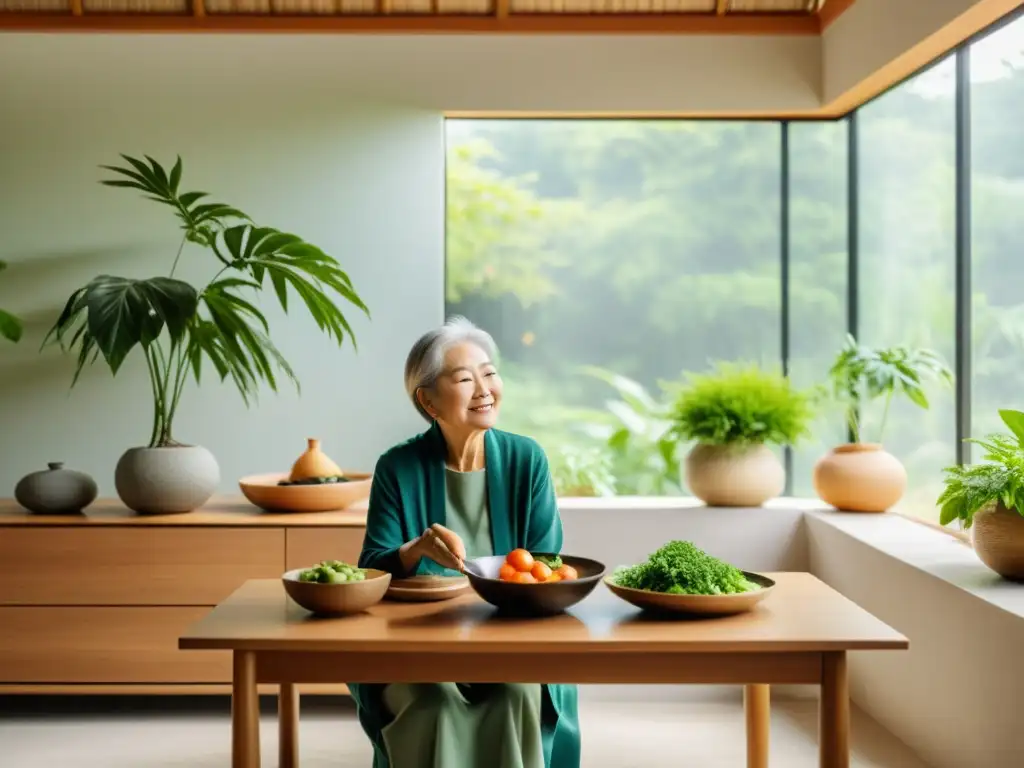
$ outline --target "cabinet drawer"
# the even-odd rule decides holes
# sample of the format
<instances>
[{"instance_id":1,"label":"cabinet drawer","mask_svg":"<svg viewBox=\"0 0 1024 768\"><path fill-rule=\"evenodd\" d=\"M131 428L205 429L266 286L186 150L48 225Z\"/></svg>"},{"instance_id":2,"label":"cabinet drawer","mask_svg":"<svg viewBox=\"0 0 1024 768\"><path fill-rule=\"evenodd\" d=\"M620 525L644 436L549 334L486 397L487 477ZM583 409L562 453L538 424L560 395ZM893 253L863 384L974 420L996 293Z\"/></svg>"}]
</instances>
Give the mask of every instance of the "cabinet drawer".
<instances>
[{"instance_id":1,"label":"cabinet drawer","mask_svg":"<svg viewBox=\"0 0 1024 768\"><path fill-rule=\"evenodd\" d=\"M284 530L273 528L127 528L42 527L29 529L7 528L0 531L0 605L215 605L250 578L278 578L284 570Z\"/></svg>"},{"instance_id":2,"label":"cabinet drawer","mask_svg":"<svg viewBox=\"0 0 1024 768\"><path fill-rule=\"evenodd\" d=\"M228 683L231 679L231 653L224 651L182 651L177 648L179 635L212 609L205 607L139 607L121 608L97 607L0 607L0 683Z\"/></svg>"},{"instance_id":3,"label":"cabinet drawer","mask_svg":"<svg viewBox=\"0 0 1024 768\"><path fill-rule=\"evenodd\" d=\"M287 533L287 546L286 561L287 569L304 568L326 559L337 559L353 564L357 562L362 546L365 527L318 527L288 528Z\"/></svg>"}]
</instances>

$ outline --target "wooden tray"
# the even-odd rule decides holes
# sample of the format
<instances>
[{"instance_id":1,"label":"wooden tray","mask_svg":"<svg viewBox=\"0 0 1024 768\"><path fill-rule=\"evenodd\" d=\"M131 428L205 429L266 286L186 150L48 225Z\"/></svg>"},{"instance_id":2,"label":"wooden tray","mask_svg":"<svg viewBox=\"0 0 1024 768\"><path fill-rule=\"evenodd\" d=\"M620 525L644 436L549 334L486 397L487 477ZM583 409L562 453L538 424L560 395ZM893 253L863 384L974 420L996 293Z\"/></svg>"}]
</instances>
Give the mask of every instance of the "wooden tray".
<instances>
[{"instance_id":1,"label":"wooden tray","mask_svg":"<svg viewBox=\"0 0 1024 768\"><path fill-rule=\"evenodd\" d=\"M392 581L385 595L385 599L409 602L424 602L448 600L460 596L471 589L468 579L462 576L453 577L432 575L420 575Z\"/></svg>"}]
</instances>

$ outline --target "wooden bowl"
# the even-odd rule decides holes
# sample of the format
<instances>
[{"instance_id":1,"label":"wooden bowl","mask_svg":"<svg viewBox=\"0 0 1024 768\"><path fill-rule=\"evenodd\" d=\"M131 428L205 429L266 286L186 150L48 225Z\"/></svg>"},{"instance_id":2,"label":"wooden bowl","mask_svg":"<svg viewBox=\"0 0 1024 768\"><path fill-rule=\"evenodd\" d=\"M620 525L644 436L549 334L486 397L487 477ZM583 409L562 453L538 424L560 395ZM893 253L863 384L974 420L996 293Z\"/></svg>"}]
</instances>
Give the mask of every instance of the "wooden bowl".
<instances>
[{"instance_id":1,"label":"wooden bowl","mask_svg":"<svg viewBox=\"0 0 1024 768\"><path fill-rule=\"evenodd\" d=\"M332 584L299 581L299 575L305 568L290 570L282 575L282 579L286 593L299 605L315 614L325 616L342 616L361 612L376 604L382 600L391 582L391 574L377 569L366 569L366 580Z\"/></svg>"},{"instance_id":2,"label":"wooden bowl","mask_svg":"<svg viewBox=\"0 0 1024 768\"><path fill-rule=\"evenodd\" d=\"M256 506L271 512L321 512L342 510L369 496L373 476L367 473L345 472L346 477L353 478L349 482L282 486L276 483L289 477L288 473L273 473L247 476L239 480L239 485L246 498Z\"/></svg>"},{"instance_id":3,"label":"wooden bowl","mask_svg":"<svg viewBox=\"0 0 1024 768\"><path fill-rule=\"evenodd\" d=\"M560 554L562 562L576 569L579 577L575 580L533 584L522 584L502 581L498 577L500 569L505 560L505 556L492 556L465 561L465 573L472 587L480 597L503 612L520 615L546 615L559 613L584 599L591 593L607 569L602 563L591 559Z\"/></svg>"},{"instance_id":4,"label":"wooden bowl","mask_svg":"<svg viewBox=\"0 0 1024 768\"><path fill-rule=\"evenodd\" d=\"M727 616L751 611L770 594L775 585L773 580L759 574L743 571L746 579L761 586L759 589L743 593L714 595L669 594L623 587L616 584L612 575L605 578L603 583L618 597L644 610L654 613L699 616Z\"/></svg>"},{"instance_id":5,"label":"wooden bowl","mask_svg":"<svg viewBox=\"0 0 1024 768\"><path fill-rule=\"evenodd\" d=\"M431 602L449 600L459 596L470 590L471 586L466 578L461 576L418 575L401 579L393 579L385 595L385 599L408 602Z\"/></svg>"}]
</instances>

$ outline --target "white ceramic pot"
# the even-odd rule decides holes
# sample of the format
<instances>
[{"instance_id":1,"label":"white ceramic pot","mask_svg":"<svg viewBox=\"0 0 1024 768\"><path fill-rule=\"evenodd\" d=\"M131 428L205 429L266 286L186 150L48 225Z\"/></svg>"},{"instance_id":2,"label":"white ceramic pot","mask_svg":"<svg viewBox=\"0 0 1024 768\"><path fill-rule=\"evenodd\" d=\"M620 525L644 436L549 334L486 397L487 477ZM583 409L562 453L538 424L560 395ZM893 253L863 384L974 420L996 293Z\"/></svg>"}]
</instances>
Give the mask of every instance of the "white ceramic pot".
<instances>
[{"instance_id":1,"label":"white ceramic pot","mask_svg":"<svg viewBox=\"0 0 1024 768\"><path fill-rule=\"evenodd\" d=\"M137 512L145 514L167 514L191 512L206 503L216 490L220 481L219 465L211 452L202 446L178 446L157 448L139 447L129 448L119 459L115 472L115 485L118 495L126 506Z\"/></svg>"},{"instance_id":2,"label":"white ceramic pot","mask_svg":"<svg viewBox=\"0 0 1024 768\"><path fill-rule=\"evenodd\" d=\"M785 469L775 454L766 445L734 446L717 446L698 444L690 451L685 460L685 481L692 494L710 506L740 507L745 506L759 506L769 499L779 496L785 488Z\"/></svg>"}]
</instances>

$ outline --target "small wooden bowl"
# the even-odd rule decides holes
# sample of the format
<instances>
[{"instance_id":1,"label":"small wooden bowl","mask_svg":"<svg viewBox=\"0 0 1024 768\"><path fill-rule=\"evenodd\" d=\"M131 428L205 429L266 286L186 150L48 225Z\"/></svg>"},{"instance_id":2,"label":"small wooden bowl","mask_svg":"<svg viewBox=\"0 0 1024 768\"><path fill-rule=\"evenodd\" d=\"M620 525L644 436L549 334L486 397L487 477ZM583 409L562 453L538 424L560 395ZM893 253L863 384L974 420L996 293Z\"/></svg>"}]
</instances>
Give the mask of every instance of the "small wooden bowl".
<instances>
[{"instance_id":1,"label":"small wooden bowl","mask_svg":"<svg viewBox=\"0 0 1024 768\"><path fill-rule=\"evenodd\" d=\"M459 596L472 589L467 577L459 576L418 575L401 579L393 579L385 595L385 599L406 602L429 602L449 600Z\"/></svg>"},{"instance_id":2,"label":"small wooden bowl","mask_svg":"<svg viewBox=\"0 0 1024 768\"><path fill-rule=\"evenodd\" d=\"M332 584L299 581L299 575L304 569L300 568L283 573L282 579L286 593L299 605L315 614L325 616L342 616L361 612L381 601L390 585L391 574L377 569L366 569L366 580Z\"/></svg>"},{"instance_id":3,"label":"small wooden bowl","mask_svg":"<svg viewBox=\"0 0 1024 768\"><path fill-rule=\"evenodd\" d=\"M655 613L713 617L735 615L753 610L759 603L768 597L775 585L773 580L759 574L743 571L744 575L749 581L761 585L760 589L742 593L719 595L669 594L623 587L616 584L612 574L603 579L604 583L616 596L644 610Z\"/></svg>"},{"instance_id":4,"label":"small wooden bowl","mask_svg":"<svg viewBox=\"0 0 1024 768\"><path fill-rule=\"evenodd\" d=\"M281 486L276 483L289 477L288 473L272 473L247 476L239 480L239 485L246 498L256 506L270 512L321 512L342 510L369 496L373 476L366 473L344 472L345 476L351 478L348 482Z\"/></svg>"}]
</instances>

